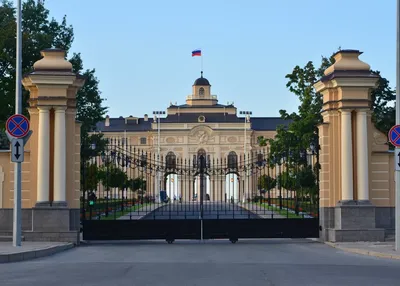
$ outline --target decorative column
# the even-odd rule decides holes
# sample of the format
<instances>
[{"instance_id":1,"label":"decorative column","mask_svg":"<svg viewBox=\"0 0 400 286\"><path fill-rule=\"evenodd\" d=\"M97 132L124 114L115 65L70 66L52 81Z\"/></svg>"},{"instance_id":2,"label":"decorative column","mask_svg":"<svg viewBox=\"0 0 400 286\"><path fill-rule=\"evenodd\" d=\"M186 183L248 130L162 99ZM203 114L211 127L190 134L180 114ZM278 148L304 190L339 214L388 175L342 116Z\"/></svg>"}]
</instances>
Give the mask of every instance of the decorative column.
<instances>
[{"instance_id":1,"label":"decorative column","mask_svg":"<svg viewBox=\"0 0 400 286\"><path fill-rule=\"evenodd\" d=\"M59 206L67 206L66 199L66 125L65 114L66 106L56 107L55 108L54 139L54 200L53 204L57 204Z\"/></svg>"},{"instance_id":2,"label":"decorative column","mask_svg":"<svg viewBox=\"0 0 400 286\"><path fill-rule=\"evenodd\" d=\"M349 201L353 200L353 169L352 138L352 129L351 112L346 110L341 110L341 143L342 147L341 154L341 162L342 166L341 171L341 175L342 179L341 183L342 191L342 201Z\"/></svg>"},{"instance_id":3,"label":"decorative column","mask_svg":"<svg viewBox=\"0 0 400 286\"><path fill-rule=\"evenodd\" d=\"M39 113L38 136L38 148L37 171L37 206L49 204L49 185L50 145L50 132L49 134L50 126L50 107L46 106L38 106Z\"/></svg>"},{"instance_id":4,"label":"decorative column","mask_svg":"<svg viewBox=\"0 0 400 286\"><path fill-rule=\"evenodd\" d=\"M367 112L363 110L359 110L361 111L357 111L356 119L357 123L357 131L356 135L357 141L357 182L358 200L363 201L369 201L369 175L368 160L369 156L368 149L368 142L365 141L368 137Z\"/></svg>"}]
</instances>

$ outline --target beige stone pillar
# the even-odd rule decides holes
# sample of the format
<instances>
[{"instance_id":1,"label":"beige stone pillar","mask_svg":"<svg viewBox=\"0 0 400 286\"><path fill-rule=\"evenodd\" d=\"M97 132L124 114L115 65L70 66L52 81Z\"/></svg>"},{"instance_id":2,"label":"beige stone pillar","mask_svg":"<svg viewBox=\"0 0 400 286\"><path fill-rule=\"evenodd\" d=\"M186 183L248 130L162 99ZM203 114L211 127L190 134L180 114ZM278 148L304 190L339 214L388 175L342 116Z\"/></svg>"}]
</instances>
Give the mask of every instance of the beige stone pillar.
<instances>
[{"instance_id":1,"label":"beige stone pillar","mask_svg":"<svg viewBox=\"0 0 400 286\"><path fill-rule=\"evenodd\" d=\"M342 200L344 201L353 200L353 169L352 134L352 127L351 112L347 110L341 110L341 143L342 147L341 154L341 163L342 167L341 172L342 180L341 184L342 190Z\"/></svg>"},{"instance_id":2,"label":"beige stone pillar","mask_svg":"<svg viewBox=\"0 0 400 286\"><path fill-rule=\"evenodd\" d=\"M55 107L55 113L54 136L54 204L66 206L66 122L65 113L66 107L64 106L62 107Z\"/></svg>"},{"instance_id":3,"label":"beige stone pillar","mask_svg":"<svg viewBox=\"0 0 400 286\"><path fill-rule=\"evenodd\" d=\"M38 106L39 113L38 140L38 149L37 172L37 205L47 205L49 202L49 189L50 155L50 107L46 106Z\"/></svg>"},{"instance_id":4,"label":"beige stone pillar","mask_svg":"<svg viewBox=\"0 0 400 286\"><path fill-rule=\"evenodd\" d=\"M368 139L368 132L367 111L363 110L359 110L356 115L357 127L356 126L357 131L356 135L357 135L357 181L357 199L360 200L365 201L369 200L369 160L368 162L369 155L367 137Z\"/></svg>"},{"instance_id":5,"label":"beige stone pillar","mask_svg":"<svg viewBox=\"0 0 400 286\"><path fill-rule=\"evenodd\" d=\"M320 174L320 209L319 216L320 238L325 241L339 242L364 241L384 241L384 229L377 228L376 217L376 207L369 202L369 173L371 152L368 148L372 137L371 122L367 112L371 109L371 90L376 86L379 76L371 72L371 67L359 59L361 52L354 50L343 50L336 53L333 57L335 62L325 70L324 75L314 86L323 99L322 113L323 123L319 126L320 158L321 167ZM357 191L357 197L354 196L354 187Z\"/></svg>"}]
</instances>

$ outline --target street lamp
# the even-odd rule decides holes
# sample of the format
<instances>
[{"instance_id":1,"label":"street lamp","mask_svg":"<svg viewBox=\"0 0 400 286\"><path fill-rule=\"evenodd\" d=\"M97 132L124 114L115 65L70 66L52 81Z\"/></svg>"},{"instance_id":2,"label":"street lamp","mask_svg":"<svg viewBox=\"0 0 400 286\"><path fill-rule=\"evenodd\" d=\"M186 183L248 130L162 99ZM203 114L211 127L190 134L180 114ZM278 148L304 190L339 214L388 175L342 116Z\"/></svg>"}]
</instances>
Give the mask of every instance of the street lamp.
<instances>
[{"instance_id":1,"label":"street lamp","mask_svg":"<svg viewBox=\"0 0 400 286\"><path fill-rule=\"evenodd\" d=\"M157 148L156 177L156 189L155 198L158 203L160 200L160 172L157 167L159 167L161 163L160 156L161 147L160 146L160 131L161 119L160 117L161 115L165 115L165 111L153 111L154 119L154 120L157 124Z\"/></svg>"},{"instance_id":2,"label":"street lamp","mask_svg":"<svg viewBox=\"0 0 400 286\"><path fill-rule=\"evenodd\" d=\"M247 183L248 170L246 162L247 160L247 151L247 123L250 123L250 115L252 115L252 112L250 111L240 111L241 116L242 115L245 115L244 120L244 153L245 179L245 184L243 197L242 202L245 203L245 199L246 189L248 188Z\"/></svg>"}]
</instances>

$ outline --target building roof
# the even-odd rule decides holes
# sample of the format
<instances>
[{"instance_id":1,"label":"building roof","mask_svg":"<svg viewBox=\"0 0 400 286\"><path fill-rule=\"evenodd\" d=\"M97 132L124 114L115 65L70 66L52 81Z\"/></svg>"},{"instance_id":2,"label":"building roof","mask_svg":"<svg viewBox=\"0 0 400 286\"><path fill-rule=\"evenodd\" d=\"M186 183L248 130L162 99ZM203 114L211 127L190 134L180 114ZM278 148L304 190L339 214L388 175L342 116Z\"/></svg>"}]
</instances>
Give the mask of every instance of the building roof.
<instances>
[{"instance_id":1,"label":"building roof","mask_svg":"<svg viewBox=\"0 0 400 286\"><path fill-rule=\"evenodd\" d=\"M161 124L166 123L199 123L198 119L200 115L205 116L205 123L200 123L198 124L217 123L237 123L244 122L244 117L237 117L237 115L232 114L212 113L205 114L180 114L169 115L164 118L161 118ZM131 118L126 122L125 118L120 117L118 118L109 118L110 126L105 126L105 121L98 122L96 126L96 131L107 132L137 132L150 131L152 130L151 125L153 122L153 118L148 118L146 122L144 118L139 118L130 122ZM250 118L252 129L256 131L275 131L279 125L287 125L291 122L289 120L285 120L279 117L254 117Z\"/></svg>"},{"instance_id":2,"label":"building roof","mask_svg":"<svg viewBox=\"0 0 400 286\"><path fill-rule=\"evenodd\" d=\"M195 80L194 84L192 85L197 86L210 86L210 85L209 81L205 78L203 76L203 72L201 72L201 77Z\"/></svg>"}]
</instances>

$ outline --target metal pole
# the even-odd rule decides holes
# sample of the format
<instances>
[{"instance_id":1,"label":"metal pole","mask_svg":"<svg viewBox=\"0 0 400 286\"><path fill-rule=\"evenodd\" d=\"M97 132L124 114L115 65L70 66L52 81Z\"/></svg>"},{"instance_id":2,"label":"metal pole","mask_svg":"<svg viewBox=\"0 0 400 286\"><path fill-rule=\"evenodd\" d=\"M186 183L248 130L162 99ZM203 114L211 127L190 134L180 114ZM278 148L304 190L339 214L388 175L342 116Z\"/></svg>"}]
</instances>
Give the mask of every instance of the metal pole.
<instances>
[{"instance_id":1,"label":"metal pole","mask_svg":"<svg viewBox=\"0 0 400 286\"><path fill-rule=\"evenodd\" d=\"M247 138L246 126L247 120L247 116L245 113L244 130L244 157L245 175L244 192L242 200L243 200L243 203L245 203L246 196L247 182L247 163L246 165L247 157L247 151L246 144Z\"/></svg>"},{"instance_id":2,"label":"metal pole","mask_svg":"<svg viewBox=\"0 0 400 286\"><path fill-rule=\"evenodd\" d=\"M22 76L22 34L21 19L22 17L21 0L17 0L17 21L16 25L17 29L16 42L16 88L15 111L16 114L22 114L22 88L21 84ZM21 225L21 163L15 163L14 170L14 206L13 229L13 247L21 246L21 233L22 235Z\"/></svg>"},{"instance_id":3,"label":"metal pole","mask_svg":"<svg viewBox=\"0 0 400 286\"><path fill-rule=\"evenodd\" d=\"M400 0L397 0L397 28L396 51L396 125L400 124ZM400 171L396 171L395 180L396 189L395 187L396 194L396 198L395 213L396 217L395 222L396 226L395 227L395 247L396 251L400 250ZM399 151L400 147L396 147L397 151ZM395 157L395 162L397 159Z\"/></svg>"},{"instance_id":4,"label":"metal pole","mask_svg":"<svg viewBox=\"0 0 400 286\"><path fill-rule=\"evenodd\" d=\"M158 137L157 158L158 163L159 167L161 163L160 156L160 114L157 118L157 122L158 134L157 139ZM158 171L157 174L157 192L158 200L160 203L160 192L161 186L160 177L160 171Z\"/></svg>"}]
</instances>

